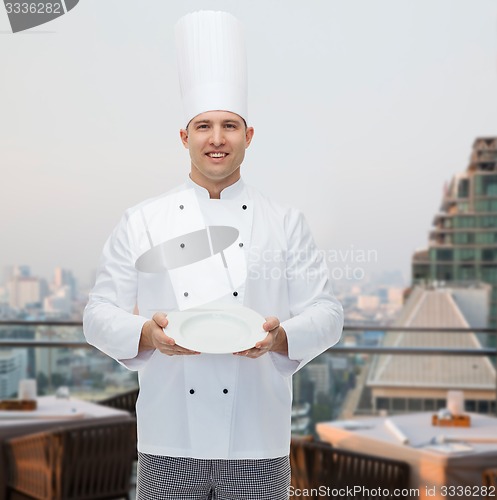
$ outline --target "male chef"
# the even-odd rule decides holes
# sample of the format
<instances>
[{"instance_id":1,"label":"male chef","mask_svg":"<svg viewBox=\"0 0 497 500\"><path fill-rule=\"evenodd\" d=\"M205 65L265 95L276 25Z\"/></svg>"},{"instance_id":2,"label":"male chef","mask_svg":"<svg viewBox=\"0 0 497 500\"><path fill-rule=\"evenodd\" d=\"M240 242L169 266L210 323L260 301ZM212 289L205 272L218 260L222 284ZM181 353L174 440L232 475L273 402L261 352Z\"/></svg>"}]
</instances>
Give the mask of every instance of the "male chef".
<instances>
[{"instance_id":1,"label":"male chef","mask_svg":"<svg viewBox=\"0 0 497 500\"><path fill-rule=\"evenodd\" d=\"M240 169L246 151L255 132L248 124L246 59L241 24L226 12L201 11L184 16L175 27L180 84L185 113L180 138L190 157L190 174L183 185L128 209L104 246L98 276L84 313L84 331L89 343L139 374L140 393L137 404L138 452L137 498L142 500L181 499L287 499L290 478L289 455L293 373L339 340L343 323L343 311L333 294L323 256L315 246L307 224L299 211L282 206L242 181ZM212 354L174 340L186 315L193 319L199 311L238 311L240 325L248 313L260 315L261 338L250 345L224 353L206 314L197 316L204 339L222 353Z\"/></svg>"}]
</instances>

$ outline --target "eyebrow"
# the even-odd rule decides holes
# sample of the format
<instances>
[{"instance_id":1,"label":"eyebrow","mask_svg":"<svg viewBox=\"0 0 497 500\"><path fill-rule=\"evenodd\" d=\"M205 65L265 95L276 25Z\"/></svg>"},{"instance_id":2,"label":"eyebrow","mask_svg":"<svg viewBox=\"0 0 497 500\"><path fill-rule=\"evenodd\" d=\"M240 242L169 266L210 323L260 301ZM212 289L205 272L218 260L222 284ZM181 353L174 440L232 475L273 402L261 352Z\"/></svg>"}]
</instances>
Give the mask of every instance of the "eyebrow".
<instances>
[{"instance_id":1,"label":"eyebrow","mask_svg":"<svg viewBox=\"0 0 497 500\"><path fill-rule=\"evenodd\" d=\"M202 120L197 120L193 121L193 125L206 124L212 124L212 120L204 119L200 119ZM235 119L225 119L227 120L222 120L221 124L233 123L237 124L241 124L242 122L241 120Z\"/></svg>"}]
</instances>

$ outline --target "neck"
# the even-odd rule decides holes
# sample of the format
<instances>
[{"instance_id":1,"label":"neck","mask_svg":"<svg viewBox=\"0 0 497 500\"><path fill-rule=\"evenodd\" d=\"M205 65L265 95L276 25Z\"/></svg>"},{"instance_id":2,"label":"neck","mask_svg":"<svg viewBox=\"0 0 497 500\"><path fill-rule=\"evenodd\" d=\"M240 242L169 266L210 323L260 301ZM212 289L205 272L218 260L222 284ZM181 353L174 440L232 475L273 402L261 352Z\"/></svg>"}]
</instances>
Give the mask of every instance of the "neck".
<instances>
[{"instance_id":1,"label":"neck","mask_svg":"<svg viewBox=\"0 0 497 500\"><path fill-rule=\"evenodd\" d=\"M196 169L192 169L190 175L190 179L194 182L208 191L210 199L220 199L220 195L223 190L237 182L240 178L240 169L238 169L226 178L220 180L212 179L206 177L200 174Z\"/></svg>"}]
</instances>

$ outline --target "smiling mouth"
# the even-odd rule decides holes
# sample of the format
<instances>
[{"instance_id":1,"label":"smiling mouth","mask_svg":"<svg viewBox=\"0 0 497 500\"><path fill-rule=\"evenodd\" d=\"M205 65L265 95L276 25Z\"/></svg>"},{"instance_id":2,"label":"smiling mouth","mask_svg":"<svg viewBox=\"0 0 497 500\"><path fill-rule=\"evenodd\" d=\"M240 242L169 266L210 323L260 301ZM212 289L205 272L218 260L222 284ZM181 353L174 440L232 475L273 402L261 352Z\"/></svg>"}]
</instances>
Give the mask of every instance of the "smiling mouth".
<instances>
[{"instance_id":1,"label":"smiling mouth","mask_svg":"<svg viewBox=\"0 0 497 500\"><path fill-rule=\"evenodd\" d=\"M209 158L214 158L218 159L221 158L225 158L228 154L229 153L219 152L210 152L212 153L207 153L207 156L211 157Z\"/></svg>"}]
</instances>

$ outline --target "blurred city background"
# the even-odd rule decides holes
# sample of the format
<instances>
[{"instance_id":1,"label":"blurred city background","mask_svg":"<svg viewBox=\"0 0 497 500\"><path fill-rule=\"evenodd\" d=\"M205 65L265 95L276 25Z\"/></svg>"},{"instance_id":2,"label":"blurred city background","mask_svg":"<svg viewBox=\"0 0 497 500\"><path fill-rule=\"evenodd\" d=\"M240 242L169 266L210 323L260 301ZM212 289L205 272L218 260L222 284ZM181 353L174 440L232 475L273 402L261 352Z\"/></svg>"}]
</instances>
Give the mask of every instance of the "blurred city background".
<instances>
[{"instance_id":1,"label":"blurred city background","mask_svg":"<svg viewBox=\"0 0 497 500\"><path fill-rule=\"evenodd\" d=\"M293 427L295 433L311 434L315 424L320 421L366 414L436 411L444 407L447 390L464 390L466 410L488 414L496 413L496 381L495 358L479 355L478 349L496 349L497 295L497 137L475 138L466 170L455 173L444 189L439 211L434 214L426 248L415 252L412 257L412 280L406 287L399 272L384 273L376 278L366 279L364 275L336 281L336 293L345 308L346 329L339 347L330 350L302 369L295 377ZM5 346L0 352L0 398L16 397L19 380L36 377L39 394L50 394L61 386L68 386L72 394L84 399L101 400L115 393L124 392L137 385L136 375L84 344L80 322L89 289L79 285L71 269L56 268L50 280L35 275L28 264L6 266L0 294L0 342ZM373 354L370 348L394 347L399 353ZM410 354L409 349L441 349L438 354ZM464 356L446 353L444 349L468 350ZM369 257L356 252L356 263ZM352 352L340 352L340 348L352 348Z\"/></svg>"},{"instance_id":2,"label":"blurred city background","mask_svg":"<svg viewBox=\"0 0 497 500\"><path fill-rule=\"evenodd\" d=\"M318 0L304 4L295 1L241 4L221 0L211 7L232 11L246 27L249 46L251 117L257 133L242 169L246 180L279 200L302 209L328 262L335 292L345 308L346 328L340 344L301 370L294 379L293 431L312 434L316 422L367 414L435 411L444 406L448 389L464 390L466 410L489 414L496 413L495 330L497 326L497 43L496 31L497 9L493 1L362 1L348 5ZM84 344L80 321L104 241L125 208L181 183L188 170L188 154L181 148L177 131L182 125L172 39L174 22L186 12L206 5L196 0L179 5L137 4L128 0L97 2L88 0L35 34L1 35L0 56L3 66L0 84L0 159L2 178L0 194L0 399L16 397L20 379L37 378L39 394L49 394L66 385L74 396L95 401L137 386L136 375ZM1 13L0 28L8 27Z\"/></svg>"}]
</instances>

